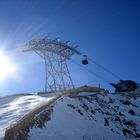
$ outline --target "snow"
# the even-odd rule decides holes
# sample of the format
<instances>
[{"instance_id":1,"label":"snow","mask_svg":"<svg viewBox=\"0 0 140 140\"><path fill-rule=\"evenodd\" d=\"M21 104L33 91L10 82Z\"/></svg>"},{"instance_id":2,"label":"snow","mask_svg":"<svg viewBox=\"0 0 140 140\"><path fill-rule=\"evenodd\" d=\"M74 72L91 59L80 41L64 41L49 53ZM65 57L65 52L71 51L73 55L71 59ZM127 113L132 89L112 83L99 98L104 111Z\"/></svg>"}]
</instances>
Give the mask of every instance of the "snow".
<instances>
[{"instance_id":1,"label":"snow","mask_svg":"<svg viewBox=\"0 0 140 140\"><path fill-rule=\"evenodd\" d=\"M74 97L78 96L76 97L83 96L96 95L98 93L94 92L81 92L81 93L73 95Z\"/></svg>"},{"instance_id":2,"label":"snow","mask_svg":"<svg viewBox=\"0 0 140 140\"><path fill-rule=\"evenodd\" d=\"M0 106L1 106L10 102L16 98L16 96L7 96L9 97L4 97L0 98Z\"/></svg>"},{"instance_id":3,"label":"snow","mask_svg":"<svg viewBox=\"0 0 140 140\"><path fill-rule=\"evenodd\" d=\"M43 97L32 95L28 96L13 96L2 98L0 98L0 140L2 140L4 136L6 128L20 120L22 118L32 110L36 108L38 106L52 99L54 97Z\"/></svg>"},{"instance_id":4,"label":"snow","mask_svg":"<svg viewBox=\"0 0 140 140\"><path fill-rule=\"evenodd\" d=\"M88 140L89 138L102 140L103 139L109 137L112 139L112 132L111 134L105 127L101 129L99 124L94 122L95 121L91 122L91 120L86 119L86 121L84 117L82 117L73 110L68 108L66 108L67 104L72 104L77 106L78 104L79 103L75 100L72 100L68 98L64 98L66 99L62 102L64 103L57 104L57 105L54 110L54 113L52 117L52 120L47 123L47 127L42 130L40 129L32 129L30 133L30 140L38 140L38 136L41 140L49 139L50 140L60 140L58 139L65 140L80 140L83 138L84 140L84 138ZM123 138L121 137L116 138L113 138L115 140L119 140ZM105 132L101 135L100 134L101 132ZM99 117L101 116L96 116Z\"/></svg>"},{"instance_id":5,"label":"snow","mask_svg":"<svg viewBox=\"0 0 140 140\"><path fill-rule=\"evenodd\" d=\"M123 133L123 129L129 129L134 135L138 132L139 134L140 132L140 98L135 99L124 96L107 94L107 95L103 94L99 94L79 93L79 99L77 95L73 98L65 97L58 101L56 103L53 108L53 111L51 115L51 119L49 121L45 122L45 127L42 128L34 127L30 129L29 136L29 140L39 140L37 139L45 140L47 139L50 140L95 140L93 139L102 140L132 140L137 139L132 135L128 133L126 137ZM130 121L136 123L136 126L129 126L124 123L128 122ZM135 111L136 115L132 115L128 113L131 109ZM128 105L122 104L127 100L131 102L132 104ZM110 123L105 125L105 119ZM123 116L119 116L120 112L125 115ZM132 130L136 129L137 132Z\"/></svg>"},{"instance_id":6,"label":"snow","mask_svg":"<svg viewBox=\"0 0 140 140\"><path fill-rule=\"evenodd\" d=\"M62 97L49 107L37 114L35 116L31 122L28 129L21 129L15 137L16 138L22 137L22 139L35 140L70 140L95 140L93 139L102 140L136 140L140 139L140 97L130 97L127 95L116 94L98 93L81 92L81 93L73 95L69 97L65 96ZM16 96L0 99L0 140L2 140L4 136L5 129L11 125L17 122L28 113L38 106L47 102L56 97L55 93L54 95L43 95L42 97L38 96L21 96L23 97Z\"/></svg>"}]
</instances>

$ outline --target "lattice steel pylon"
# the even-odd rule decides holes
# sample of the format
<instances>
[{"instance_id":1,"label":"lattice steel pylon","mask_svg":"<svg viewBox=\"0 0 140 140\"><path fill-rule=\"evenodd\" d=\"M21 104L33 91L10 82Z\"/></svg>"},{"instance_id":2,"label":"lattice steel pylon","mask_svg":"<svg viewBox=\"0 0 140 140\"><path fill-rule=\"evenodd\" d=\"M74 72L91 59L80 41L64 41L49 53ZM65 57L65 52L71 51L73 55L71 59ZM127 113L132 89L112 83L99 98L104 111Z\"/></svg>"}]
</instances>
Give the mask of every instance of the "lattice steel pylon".
<instances>
[{"instance_id":1,"label":"lattice steel pylon","mask_svg":"<svg viewBox=\"0 0 140 140\"><path fill-rule=\"evenodd\" d=\"M74 87L74 85L67 65L67 60L70 60L72 55L76 54L80 55L81 54L77 49L72 47L65 42L65 43L58 41L58 39L50 39L46 37L45 38L35 39L32 40L27 43L27 48L23 51L32 51L36 52L39 56L45 60L45 71L46 75L45 82L45 92L48 92L53 91L51 92L62 90L73 89Z\"/></svg>"}]
</instances>

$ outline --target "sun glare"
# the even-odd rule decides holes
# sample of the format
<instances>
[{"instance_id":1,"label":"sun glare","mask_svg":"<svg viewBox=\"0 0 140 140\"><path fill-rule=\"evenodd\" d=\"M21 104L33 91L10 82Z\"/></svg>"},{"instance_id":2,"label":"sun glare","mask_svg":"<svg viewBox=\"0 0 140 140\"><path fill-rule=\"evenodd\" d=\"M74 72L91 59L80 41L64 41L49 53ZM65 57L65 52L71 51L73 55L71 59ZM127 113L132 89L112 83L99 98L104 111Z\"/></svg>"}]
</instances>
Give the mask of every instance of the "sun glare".
<instances>
[{"instance_id":1,"label":"sun glare","mask_svg":"<svg viewBox=\"0 0 140 140\"><path fill-rule=\"evenodd\" d=\"M11 64L13 63L9 60L11 59L7 57L9 56L5 56L7 55L2 51L0 51L0 81L7 79L8 77L12 77L14 74L16 70L16 66L15 68L14 64Z\"/></svg>"}]
</instances>

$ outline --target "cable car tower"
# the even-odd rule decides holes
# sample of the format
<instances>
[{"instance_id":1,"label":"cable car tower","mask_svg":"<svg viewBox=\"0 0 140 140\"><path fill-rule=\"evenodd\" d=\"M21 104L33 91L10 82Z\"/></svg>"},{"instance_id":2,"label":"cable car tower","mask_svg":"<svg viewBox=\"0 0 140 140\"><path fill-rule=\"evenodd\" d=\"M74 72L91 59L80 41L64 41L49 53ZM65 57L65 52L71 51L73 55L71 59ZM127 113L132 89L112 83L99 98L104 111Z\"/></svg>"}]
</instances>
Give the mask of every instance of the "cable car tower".
<instances>
[{"instance_id":1,"label":"cable car tower","mask_svg":"<svg viewBox=\"0 0 140 140\"><path fill-rule=\"evenodd\" d=\"M33 51L39 55L40 57L44 59L45 63L45 71L46 75L45 80L45 93L49 92L50 91L55 91L62 90L73 89L74 87L74 86L67 64L67 60L70 60L72 55L76 54L80 55L81 54L77 49L76 51L76 47L74 48L67 44L69 42L61 42L57 39L50 39L46 37L45 38L35 39L32 40L27 43L27 49L23 50L26 51Z\"/></svg>"}]
</instances>

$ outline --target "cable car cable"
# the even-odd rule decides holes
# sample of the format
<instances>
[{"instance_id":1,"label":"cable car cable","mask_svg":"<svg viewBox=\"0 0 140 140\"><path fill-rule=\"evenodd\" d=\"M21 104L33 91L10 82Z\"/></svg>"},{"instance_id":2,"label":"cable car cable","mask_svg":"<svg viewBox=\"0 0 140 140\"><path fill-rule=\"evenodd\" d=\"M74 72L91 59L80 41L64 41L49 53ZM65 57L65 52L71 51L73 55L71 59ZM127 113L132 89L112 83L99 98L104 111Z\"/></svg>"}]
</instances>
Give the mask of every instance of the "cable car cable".
<instances>
[{"instance_id":1,"label":"cable car cable","mask_svg":"<svg viewBox=\"0 0 140 140\"><path fill-rule=\"evenodd\" d=\"M98 74L94 72L93 72L87 68L81 65L72 59L71 62L75 63L76 64L87 71L93 75L97 77L103 81L109 84L111 83L103 77Z\"/></svg>"},{"instance_id":2,"label":"cable car cable","mask_svg":"<svg viewBox=\"0 0 140 140\"><path fill-rule=\"evenodd\" d=\"M122 80L122 78L113 72L109 70L100 64L96 62L97 61L90 59L92 58L87 57L87 55L86 55L81 54L85 57L86 56L86 60L88 61L89 60L94 64L102 69L116 78L120 80L121 78ZM131 87L129 88L135 90L133 87L126 82L124 80L124 84L125 84L129 87ZM104 79L103 77L104 81L106 80ZM109 82L108 82L109 84L111 83ZM83 59L83 61L84 61L84 60ZM87 62L87 64L88 64L88 63Z\"/></svg>"},{"instance_id":3,"label":"cable car cable","mask_svg":"<svg viewBox=\"0 0 140 140\"><path fill-rule=\"evenodd\" d=\"M105 71L109 73L116 78L120 80L122 78L113 72L109 70L100 64L95 61L94 61L90 58L88 56L88 58L91 62L99 67Z\"/></svg>"}]
</instances>

